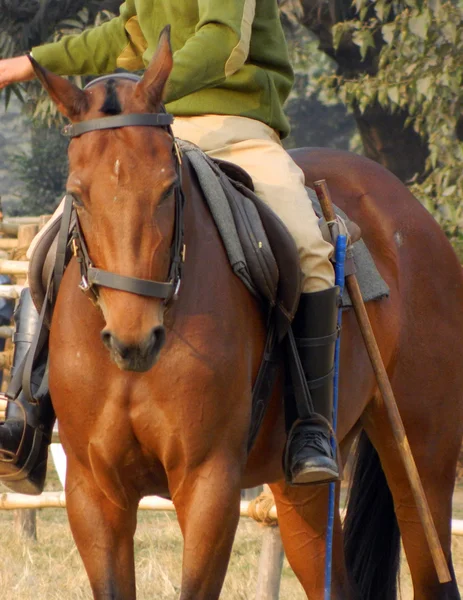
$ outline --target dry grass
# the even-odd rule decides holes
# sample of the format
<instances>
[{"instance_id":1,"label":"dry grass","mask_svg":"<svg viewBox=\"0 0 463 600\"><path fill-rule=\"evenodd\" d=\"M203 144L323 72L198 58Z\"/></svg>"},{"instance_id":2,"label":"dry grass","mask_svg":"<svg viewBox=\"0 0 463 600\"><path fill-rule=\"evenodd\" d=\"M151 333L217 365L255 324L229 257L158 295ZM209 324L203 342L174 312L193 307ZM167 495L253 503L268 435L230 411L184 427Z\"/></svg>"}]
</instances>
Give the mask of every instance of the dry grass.
<instances>
[{"instance_id":1,"label":"dry grass","mask_svg":"<svg viewBox=\"0 0 463 600\"><path fill-rule=\"evenodd\" d=\"M64 510L40 510L38 517L38 531L39 543L22 543L12 538L13 518L12 513L0 513L0 538L3 542L0 560L0 589L8 591L8 600L63 600L86 600L91 598L88 583L76 549L72 541ZM167 513L140 513L140 520L135 543L138 597L142 600L155 598L165 600L177 599L179 594L182 539L175 516ZM242 520L236 539L232 558L222 597L234 600L252 598L255 592L261 535L260 527L252 521ZM281 596L282 600L305 598L291 570L286 566Z\"/></svg>"},{"instance_id":2,"label":"dry grass","mask_svg":"<svg viewBox=\"0 0 463 600\"><path fill-rule=\"evenodd\" d=\"M2 544L0 559L0 590L8 590L6 597L10 600L90 600L91 596L86 576L67 524L65 510L39 510L37 527L39 543L22 543L13 537L13 513L7 512L0 513L0 537ZM180 571L182 540L176 518L169 513L141 513L135 544L138 596L140 600L150 600L154 597L160 600L173 600L177 598L180 587ZM242 518L237 534L230 566L221 598L228 600L242 600L254 598L257 578L257 570L262 531L256 523ZM281 586L280 600L302 600L306 597L286 561ZM454 559L458 578L463 582L463 537L454 537ZM402 577L402 600L412 600L409 578L406 574Z\"/></svg>"},{"instance_id":3,"label":"dry grass","mask_svg":"<svg viewBox=\"0 0 463 600\"><path fill-rule=\"evenodd\" d=\"M91 596L86 576L77 551L72 541L64 510L46 509L38 513L38 531L39 543L21 543L13 538L13 513L0 513L0 538L3 542L0 560L0 590L7 590L7 600L90 600ZM180 569L182 541L176 518L169 513L140 513L140 520L135 542L136 556L138 599L145 600L155 598L161 600L173 600L178 598L180 583ZM242 519L239 527L229 570L221 597L225 600L243 600L255 597L257 569L262 529L252 521ZM306 597L289 566L285 563L281 587L280 600L302 600ZM454 537L454 558L458 576L463 582L463 537ZM402 579L402 600L412 600L409 578L406 574Z\"/></svg>"},{"instance_id":4,"label":"dry grass","mask_svg":"<svg viewBox=\"0 0 463 600\"><path fill-rule=\"evenodd\" d=\"M26 543L16 540L13 534L13 512L0 512L0 590L6 590L4 597L12 600L91 600L91 595L85 572L72 539L64 510L56 509L45 509L38 512L37 521L38 543ZM180 588L182 539L176 519L171 513L140 512L135 544L138 600L173 600L178 598ZM262 528L251 520L241 519L234 546L232 558L221 598L225 600L238 600L253 599L255 594ZM285 560L280 595L280 600L303 600L306 596ZM458 578L463 584L463 537L453 537L454 562ZM413 600L409 577L404 568L401 584L402 600ZM461 519L463 506L463 492L461 488L456 496L455 514ZM52 471L47 488L57 489L56 479ZM460 590L463 594L463 585Z\"/></svg>"}]
</instances>

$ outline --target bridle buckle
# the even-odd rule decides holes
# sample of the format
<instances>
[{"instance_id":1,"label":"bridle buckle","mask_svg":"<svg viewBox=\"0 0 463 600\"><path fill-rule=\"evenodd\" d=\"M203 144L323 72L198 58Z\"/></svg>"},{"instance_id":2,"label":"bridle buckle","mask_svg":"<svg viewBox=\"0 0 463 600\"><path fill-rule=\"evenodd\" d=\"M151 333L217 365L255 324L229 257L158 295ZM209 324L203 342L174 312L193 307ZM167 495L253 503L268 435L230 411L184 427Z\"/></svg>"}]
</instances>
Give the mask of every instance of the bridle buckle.
<instances>
[{"instance_id":1,"label":"bridle buckle","mask_svg":"<svg viewBox=\"0 0 463 600\"><path fill-rule=\"evenodd\" d=\"M75 237L73 237L71 244L73 256L76 258L78 257L79 252L79 248Z\"/></svg>"},{"instance_id":2,"label":"bridle buckle","mask_svg":"<svg viewBox=\"0 0 463 600\"><path fill-rule=\"evenodd\" d=\"M85 293L86 293L90 290L90 286L86 277L84 276L86 275L82 275L81 281L78 287Z\"/></svg>"},{"instance_id":3,"label":"bridle buckle","mask_svg":"<svg viewBox=\"0 0 463 600\"><path fill-rule=\"evenodd\" d=\"M174 138L174 151L180 167L181 165L182 167L182 152L176 138Z\"/></svg>"}]
</instances>

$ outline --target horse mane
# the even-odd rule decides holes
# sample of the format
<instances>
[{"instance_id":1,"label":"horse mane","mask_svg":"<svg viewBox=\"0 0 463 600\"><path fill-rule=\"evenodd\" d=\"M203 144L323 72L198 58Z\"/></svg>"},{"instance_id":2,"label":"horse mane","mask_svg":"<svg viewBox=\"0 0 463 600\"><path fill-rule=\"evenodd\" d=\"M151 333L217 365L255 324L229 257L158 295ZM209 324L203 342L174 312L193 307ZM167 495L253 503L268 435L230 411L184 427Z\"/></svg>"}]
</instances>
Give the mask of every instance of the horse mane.
<instances>
[{"instance_id":1,"label":"horse mane","mask_svg":"<svg viewBox=\"0 0 463 600\"><path fill-rule=\"evenodd\" d=\"M105 83L105 90L106 94L104 102L100 109L101 112L108 115L116 115L122 113L122 108L117 92L117 83L115 79L108 79Z\"/></svg>"}]
</instances>

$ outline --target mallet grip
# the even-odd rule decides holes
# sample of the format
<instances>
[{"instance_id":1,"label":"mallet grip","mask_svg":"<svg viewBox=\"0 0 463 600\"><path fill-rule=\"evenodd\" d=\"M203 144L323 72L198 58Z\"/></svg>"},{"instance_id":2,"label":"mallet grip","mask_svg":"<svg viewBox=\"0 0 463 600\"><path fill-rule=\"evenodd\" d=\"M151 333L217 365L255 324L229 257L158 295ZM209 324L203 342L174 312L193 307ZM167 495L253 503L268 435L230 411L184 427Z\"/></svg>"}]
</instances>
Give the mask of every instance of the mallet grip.
<instances>
[{"instance_id":1,"label":"mallet grip","mask_svg":"<svg viewBox=\"0 0 463 600\"><path fill-rule=\"evenodd\" d=\"M328 222L335 221L336 217L334 210L333 205L327 184L325 179L314 181L313 185L318 199L320 203L324 218Z\"/></svg>"}]
</instances>

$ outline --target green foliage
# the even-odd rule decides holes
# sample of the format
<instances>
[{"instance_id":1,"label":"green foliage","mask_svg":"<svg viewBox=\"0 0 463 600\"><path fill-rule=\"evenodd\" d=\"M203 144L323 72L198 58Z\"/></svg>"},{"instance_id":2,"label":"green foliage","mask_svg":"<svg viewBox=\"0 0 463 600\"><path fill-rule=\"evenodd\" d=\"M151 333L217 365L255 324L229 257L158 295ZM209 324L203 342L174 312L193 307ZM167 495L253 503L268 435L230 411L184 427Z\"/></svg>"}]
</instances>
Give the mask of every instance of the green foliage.
<instances>
[{"instance_id":1,"label":"green foliage","mask_svg":"<svg viewBox=\"0 0 463 600\"><path fill-rule=\"evenodd\" d=\"M324 89L320 84L321 77L334 72L333 62L322 52L318 48L318 40L294 19L290 18L284 24L291 62L295 71L295 83L289 99L285 107L285 111L291 122L291 134L285 141L285 148L292 148L306 146L326 146L345 149L349 149L351 140L355 130L355 122L351 116L346 114L346 109L338 99L327 96ZM285 13L288 17L293 16Z\"/></svg>"},{"instance_id":2,"label":"green foliage","mask_svg":"<svg viewBox=\"0 0 463 600\"><path fill-rule=\"evenodd\" d=\"M452 239L460 238L463 234L463 207L461 203L463 192L463 145L457 134L463 103L463 13L461 5L455 2L436 0L423 0L419 3L411 0L354 0L359 16L354 20L337 23L333 29L333 40L337 48L348 35L359 48L364 59L370 48L377 47L377 73L348 79L333 75L324 78L325 87L350 107L358 107L362 112L376 101L386 110L395 111L405 108L410 116L409 122L420 136L427 141L429 152L426 174L417 174L411 189L433 214Z\"/></svg>"},{"instance_id":3,"label":"green foliage","mask_svg":"<svg viewBox=\"0 0 463 600\"><path fill-rule=\"evenodd\" d=\"M43 126L32 129L32 136L31 153L19 153L12 156L10 162L18 180L18 185L15 192L21 200L15 211L18 214L32 214L36 215L52 213L63 195L67 174L67 149L68 141L57 129Z\"/></svg>"},{"instance_id":4,"label":"green foliage","mask_svg":"<svg viewBox=\"0 0 463 600\"><path fill-rule=\"evenodd\" d=\"M64 122L55 105L50 99L48 95L39 84L28 85L28 97L29 95L28 111L31 117L39 123L51 126L59 126ZM97 26L113 17L112 13L106 10L97 13L96 16L92 16L88 8L84 8L73 18L69 18L60 22L50 41L57 41L65 35L69 35L78 34L85 30ZM78 76L69 77L79 87L85 86L85 78Z\"/></svg>"},{"instance_id":5,"label":"green foliage","mask_svg":"<svg viewBox=\"0 0 463 600\"><path fill-rule=\"evenodd\" d=\"M24 103L24 111L33 121L31 154L22 153L14 155L8 159L18 179L18 184L13 193L21 200L18 205L10 208L10 214L44 214L53 212L64 191L67 171L67 141L59 132L63 119L37 80L20 85L10 86L1 92L7 109L12 92L16 94ZM96 26L114 16L109 10L116 10L120 3L118 0L21 0L0 0L0 59L23 54L40 43L56 41L66 34L77 34L90 27ZM85 83L80 77L72 77L73 82L81 86Z\"/></svg>"},{"instance_id":6,"label":"green foliage","mask_svg":"<svg viewBox=\"0 0 463 600\"><path fill-rule=\"evenodd\" d=\"M85 29L98 25L113 16L111 10L115 10L120 3L118 0L23 0L19 3L15 0L0 0L0 13L2 17L0 23L0 59L25 54L33 47L44 43L56 41L64 35L81 33ZM53 124L60 124L62 120L55 107L36 80L19 85L10 86L0 92L0 97L3 97L6 109L13 92L23 101L27 98L26 110L28 114L42 123ZM79 86L83 82L79 76L70 78Z\"/></svg>"}]
</instances>

